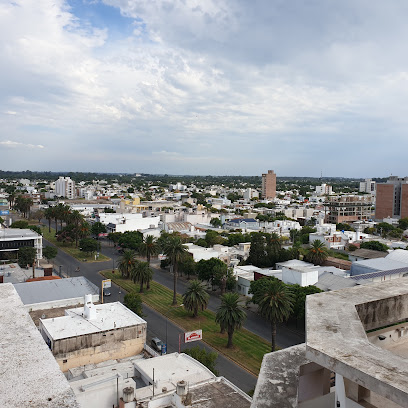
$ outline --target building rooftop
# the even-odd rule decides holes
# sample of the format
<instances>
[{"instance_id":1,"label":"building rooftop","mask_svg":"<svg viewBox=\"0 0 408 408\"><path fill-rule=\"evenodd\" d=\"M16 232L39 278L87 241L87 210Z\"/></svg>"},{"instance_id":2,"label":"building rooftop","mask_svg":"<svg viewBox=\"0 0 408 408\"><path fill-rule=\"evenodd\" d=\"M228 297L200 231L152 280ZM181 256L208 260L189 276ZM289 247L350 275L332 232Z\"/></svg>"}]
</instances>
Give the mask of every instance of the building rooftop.
<instances>
[{"instance_id":1,"label":"building rooftop","mask_svg":"<svg viewBox=\"0 0 408 408\"><path fill-rule=\"evenodd\" d=\"M350 253L351 256L355 256L361 258L369 259L382 258L386 257L388 253L386 252L379 251L368 249L360 248Z\"/></svg>"},{"instance_id":2,"label":"building rooftop","mask_svg":"<svg viewBox=\"0 0 408 408\"><path fill-rule=\"evenodd\" d=\"M400 249L396 249L388 254L386 257L386 259L404 263L408 264L408 251L406 250Z\"/></svg>"},{"instance_id":3,"label":"building rooftop","mask_svg":"<svg viewBox=\"0 0 408 408\"><path fill-rule=\"evenodd\" d=\"M373 330L395 323L406 322L408 306L408 280L401 279L377 283L367 286L359 286L342 290L337 292L326 292L306 297L306 336L307 340L306 349L306 357L315 362L386 398L402 406L407 406L408 394L408 360L373 344L367 339L366 331Z\"/></svg>"},{"instance_id":4,"label":"building rooftop","mask_svg":"<svg viewBox=\"0 0 408 408\"><path fill-rule=\"evenodd\" d=\"M0 240L7 239L7 240L12 239L29 239L36 238L40 237L40 235L34 231L30 229L8 228L4 228L6 229L0 229Z\"/></svg>"},{"instance_id":5,"label":"building rooftop","mask_svg":"<svg viewBox=\"0 0 408 408\"><path fill-rule=\"evenodd\" d=\"M387 270L403 268L407 266L407 264L403 262L400 262L390 259L386 258L380 258L370 259L354 262L353 265L363 266L374 271L383 271ZM352 265L352 272L353 270L354 269Z\"/></svg>"},{"instance_id":6,"label":"building rooftop","mask_svg":"<svg viewBox=\"0 0 408 408\"><path fill-rule=\"evenodd\" d=\"M66 316L40 320L43 326L46 330L53 340L57 340L94 333L103 332L120 328L133 326L141 324L146 324L146 321L134 313L119 302L113 302L113 303L93 305L96 311L96 318L91 320L83 317L84 307L70 309L66 310Z\"/></svg>"},{"instance_id":7,"label":"building rooftop","mask_svg":"<svg viewBox=\"0 0 408 408\"><path fill-rule=\"evenodd\" d=\"M58 408L80 408L69 384L25 308L12 284L5 283L0 285L0 335L1 359L0 404L3 407Z\"/></svg>"},{"instance_id":8,"label":"building rooftop","mask_svg":"<svg viewBox=\"0 0 408 408\"><path fill-rule=\"evenodd\" d=\"M99 295L99 288L93 284L84 277L80 276L71 278L51 280L28 282L15 284L15 288L21 299L24 305L34 304L72 298L81 298L88 294Z\"/></svg>"}]
</instances>

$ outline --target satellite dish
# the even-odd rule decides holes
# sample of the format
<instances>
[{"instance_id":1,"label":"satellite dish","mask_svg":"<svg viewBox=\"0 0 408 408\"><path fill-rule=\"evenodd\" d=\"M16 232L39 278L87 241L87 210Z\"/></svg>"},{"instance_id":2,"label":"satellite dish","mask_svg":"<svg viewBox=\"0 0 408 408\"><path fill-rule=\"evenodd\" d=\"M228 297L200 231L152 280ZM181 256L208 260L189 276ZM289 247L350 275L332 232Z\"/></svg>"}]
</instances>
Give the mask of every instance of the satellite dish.
<instances>
[{"instance_id":1,"label":"satellite dish","mask_svg":"<svg viewBox=\"0 0 408 408\"><path fill-rule=\"evenodd\" d=\"M44 319L46 318L46 315L44 314L42 314L41 318Z\"/></svg>"}]
</instances>

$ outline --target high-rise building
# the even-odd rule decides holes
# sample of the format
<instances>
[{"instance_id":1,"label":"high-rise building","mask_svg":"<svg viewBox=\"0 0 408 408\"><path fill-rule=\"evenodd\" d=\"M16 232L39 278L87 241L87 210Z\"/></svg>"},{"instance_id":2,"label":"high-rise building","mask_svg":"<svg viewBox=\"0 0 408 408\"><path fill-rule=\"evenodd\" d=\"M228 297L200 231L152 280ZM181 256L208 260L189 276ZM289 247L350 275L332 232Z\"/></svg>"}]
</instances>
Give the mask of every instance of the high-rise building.
<instances>
[{"instance_id":1,"label":"high-rise building","mask_svg":"<svg viewBox=\"0 0 408 408\"><path fill-rule=\"evenodd\" d=\"M376 193L376 182L371 179L365 179L365 181L361 182L360 181L359 192L368 193L374 196Z\"/></svg>"},{"instance_id":2,"label":"high-rise building","mask_svg":"<svg viewBox=\"0 0 408 408\"><path fill-rule=\"evenodd\" d=\"M400 178L396 176L391 176L386 183L377 184L376 205L375 218L379 220L387 217L396 218L403 218L408 217L408 177Z\"/></svg>"},{"instance_id":3,"label":"high-rise building","mask_svg":"<svg viewBox=\"0 0 408 408\"><path fill-rule=\"evenodd\" d=\"M276 196L276 175L273 170L268 170L268 173L264 174L262 174L262 197L268 199L274 199Z\"/></svg>"},{"instance_id":4,"label":"high-rise building","mask_svg":"<svg viewBox=\"0 0 408 408\"><path fill-rule=\"evenodd\" d=\"M75 182L68 177L59 177L59 178L55 183L55 195L58 197L63 197L71 199L75 198Z\"/></svg>"}]
</instances>

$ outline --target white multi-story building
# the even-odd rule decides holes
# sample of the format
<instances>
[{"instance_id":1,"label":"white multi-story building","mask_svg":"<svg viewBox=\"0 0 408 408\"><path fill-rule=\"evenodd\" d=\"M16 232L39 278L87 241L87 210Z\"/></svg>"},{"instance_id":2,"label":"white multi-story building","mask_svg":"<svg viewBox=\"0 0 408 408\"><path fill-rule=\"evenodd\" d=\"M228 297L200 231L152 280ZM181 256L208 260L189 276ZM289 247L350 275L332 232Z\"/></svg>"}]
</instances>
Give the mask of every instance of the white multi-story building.
<instances>
[{"instance_id":1,"label":"white multi-story building","mask_svg":"<svg viewBox=\"0 0 408 408\"><path fill-rule=\"evenodd\" d=\"M376 195L376 182L371 179L365 179L365 181L361 182L360 181L359 192L361 192L368 193L372 195Z\"/></svg>"},{"instance_id":2,"label":"white multi-story building","mask_svg":"<svg viewBox=\"0 0 408 408\"><path fill-rule=\"evenodd\" d=\"M70 199L76 198L75 197L75 182L68 177L59 177L59 178L55 183L55 193L57 197L64 197Z\"/></svg>"},{"instance_id":3,"label":"white multi-story building","mask_svg":"<svg viewBox=\"0 0 408 408\"><path fill-rule=\"evenodd\" d=\"M315 194L318 196L328 195L332 195L333 194L332 187L331 185L328 185L324 183L319 186L316 186Z\"/></svg>"}]
</instances>

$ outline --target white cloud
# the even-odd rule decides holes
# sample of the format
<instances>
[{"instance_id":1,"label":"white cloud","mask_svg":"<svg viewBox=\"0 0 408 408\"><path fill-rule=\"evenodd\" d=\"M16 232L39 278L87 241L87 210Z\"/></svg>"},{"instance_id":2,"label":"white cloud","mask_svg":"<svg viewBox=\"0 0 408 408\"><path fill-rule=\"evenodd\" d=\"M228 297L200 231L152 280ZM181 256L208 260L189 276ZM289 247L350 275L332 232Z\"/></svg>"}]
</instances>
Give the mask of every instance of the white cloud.
<instances>
[{"instance_id":1,"label":"white cloud","mask_svg":"<svg viewBox=\"0 0 408 408\"><path fill-rule=\"evenodd\" d=\"M5 141L0 141L0 145L4 146L5 147L16 148L20 148L20 147L33 149L34 148L43 149L44 147L44 146L39 144L37 145L31 144L27 144L19 142L7 140Z\"/></svg>"}]
</instances>

